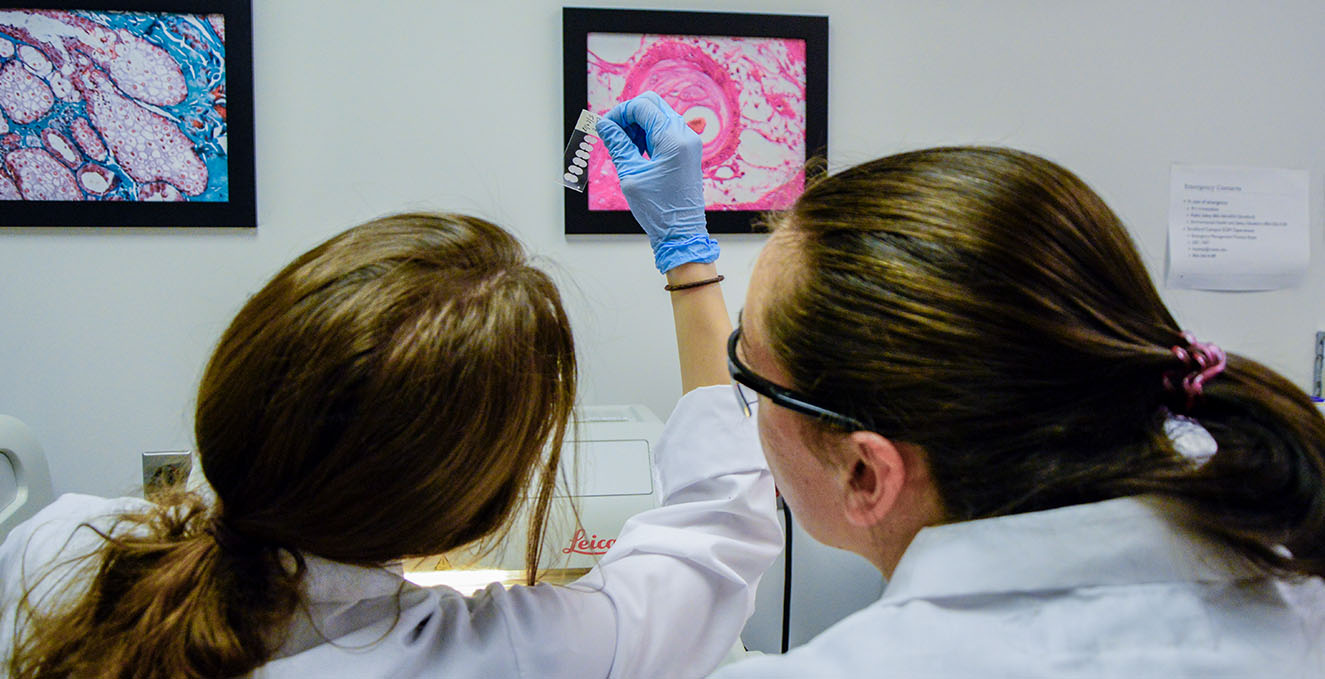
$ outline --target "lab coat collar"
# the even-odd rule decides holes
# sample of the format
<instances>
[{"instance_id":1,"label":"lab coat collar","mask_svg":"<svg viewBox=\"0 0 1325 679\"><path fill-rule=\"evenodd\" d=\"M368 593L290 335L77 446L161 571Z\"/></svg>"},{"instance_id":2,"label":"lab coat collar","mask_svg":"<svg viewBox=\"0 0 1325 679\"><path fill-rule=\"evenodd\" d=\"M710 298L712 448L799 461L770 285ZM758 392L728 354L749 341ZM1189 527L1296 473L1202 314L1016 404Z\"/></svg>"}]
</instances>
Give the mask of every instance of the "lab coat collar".
<instances>
[{"instance_id":1,"label":"lab coat collar","mask_svg":"<svg viewBox=\"0 0 1325 679\"><path fill-rule=\"evenodd\" d=\"M1143 496L925 528L919 532L902 557L883 594L883 601L1015 592L1048 591L1083 587L1193 581L1214 582L1244 579L1259 575L1255 568L1227 546L1185 527L1173 518L1179 513L1172 500Z\"/></svg>"},{"instance_id":2,"label":"lab coat collar","mask_svg":"<svg viewBox=\"0 0 1325 679\"><path fill-rule=\"evenodd\" d=\"M394 562L378 567L359 566L333 561L305 553L304 558L307 569L302 583L307 602L314 604L349 603L401 593L403 588L411 587L403 577L403 569L400 562Z\"/></svg>"}]
</instances>

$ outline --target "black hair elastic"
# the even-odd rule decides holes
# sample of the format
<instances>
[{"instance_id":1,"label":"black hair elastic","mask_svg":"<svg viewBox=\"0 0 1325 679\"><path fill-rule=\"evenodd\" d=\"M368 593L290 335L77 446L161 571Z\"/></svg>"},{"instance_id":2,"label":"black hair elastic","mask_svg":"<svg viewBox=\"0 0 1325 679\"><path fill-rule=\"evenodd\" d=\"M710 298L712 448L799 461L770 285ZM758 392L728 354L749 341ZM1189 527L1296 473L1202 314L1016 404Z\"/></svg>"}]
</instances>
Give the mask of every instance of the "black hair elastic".
<instances>
[{"instance_id":1,"label":"black hair elastic","mask_svg":"<svg viewBox=\"0 0 1325 679\"><path fill-rule=\"evenodd\" d=\"M692 282L677 284L667 284L664 288L667 292L676 291L699 287L723 281L726 278L722 275L717 275L716 277Z\"/></svg>"},{"instance_id":2,"label":"black hair elastic","mask_svg":"<svg viewBox=\"0 0 1325 679\"><path fill-rule=\"evenodd\" d=\"M222 551L235 556L251 556L261 553L271 546L237 532L232 528L220 517L213 517L203 531L210 535Z\"/></svg>"}]
</instances>

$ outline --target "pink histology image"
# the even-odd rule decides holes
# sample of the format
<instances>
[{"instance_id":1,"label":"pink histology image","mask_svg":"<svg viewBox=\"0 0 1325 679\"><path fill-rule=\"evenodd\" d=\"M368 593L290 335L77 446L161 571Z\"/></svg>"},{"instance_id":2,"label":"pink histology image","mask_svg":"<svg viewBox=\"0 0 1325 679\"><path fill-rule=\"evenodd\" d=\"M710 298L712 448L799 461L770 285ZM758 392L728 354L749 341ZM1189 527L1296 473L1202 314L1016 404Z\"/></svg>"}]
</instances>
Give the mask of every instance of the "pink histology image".
<instances>
[{"instance_id":1,"label":"pink histology image","mask_svg":"<svg viewBox=\"0 0 1325 679\"><path fill-rule=\"evenodd\" d=\"M788 208L803 189L806 136L806 49L804 40L794 39L604 33L591 33L587 35L588 109L599 114L645 91L656 91L704 140L703 168L705 200L709 210L767 210ZM595 145L589 161L588 205L590 210L628 210L609 156L602 145Z\"/></svg>"},{"instance_id":2,"label":"pink histology image","mask_svg":"<svg viewBox=\"0 0 1325 679\"><path fill-rule=\"evenodd\" d=\"M221 15L9 9L0 9L0 200L67 201L228 201L224 21Z\"/></svg>"}]
</instances>

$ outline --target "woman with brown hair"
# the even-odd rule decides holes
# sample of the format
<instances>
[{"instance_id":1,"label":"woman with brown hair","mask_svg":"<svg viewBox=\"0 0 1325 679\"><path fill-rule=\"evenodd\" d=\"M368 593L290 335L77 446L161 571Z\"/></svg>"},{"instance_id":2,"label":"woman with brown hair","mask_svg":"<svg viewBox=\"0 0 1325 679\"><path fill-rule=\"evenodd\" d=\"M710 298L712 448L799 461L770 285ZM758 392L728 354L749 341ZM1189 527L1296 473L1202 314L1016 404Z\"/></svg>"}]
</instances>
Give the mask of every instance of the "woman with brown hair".
<instances>
[{"instance_id":1,"label":"woman with brown hair","mask_svg":"<svg viewBox=\"0 0 1325 679\"><path fill-rule=\"evenodd\" d=\"M814 538L867 557L889 581L881 599L791 653L730 665L715 677L1324 677L1325 657L1325 421L1301 389L1253 360L1227 353L1185 331L1165 307L1123 225L1102 200L1072 173L1040 157L1002 148L940 148L885 157L812 182L791 209L768 217L772 235L757 260L739 326L727 345L731 375L741 404L755 406L763 449L788 507ZM599 126L615 157L631 158L629 139L655 133L655 127L612 116Z\"/></svg>"},{"instance_id":2,"label":"woman with brown hair","mask_svg":"<svg viewBox=\"0 0 1325 679\"><path fill-rule=\"evenodd\" d=\"M674 295L685 394L654 450L664 506L635 517L591 574L568 586L491 587L473 596L407 584L395 564L402 558L448 552L500 532L519 511L528 515L527 564L531 586L576 390L576 359L568 321L552 279L529 264L518 241L489 222L457 215L409 214L380 219L348 230L296 259L247 302L224 334L202 377L195 420L198 454L216 503L185 495L158 506L141 500L65 496L13 531L0 548L0 625L11 637L0 650L10 677L183 677L284 676L607 677L697 676L708 671L728 652L752 606L754 584L781 545L769 475L757 451L754 428L730 401L722 355L723 337L730 327L716 286L700 287Z\"/></svg>"}]
</instances>

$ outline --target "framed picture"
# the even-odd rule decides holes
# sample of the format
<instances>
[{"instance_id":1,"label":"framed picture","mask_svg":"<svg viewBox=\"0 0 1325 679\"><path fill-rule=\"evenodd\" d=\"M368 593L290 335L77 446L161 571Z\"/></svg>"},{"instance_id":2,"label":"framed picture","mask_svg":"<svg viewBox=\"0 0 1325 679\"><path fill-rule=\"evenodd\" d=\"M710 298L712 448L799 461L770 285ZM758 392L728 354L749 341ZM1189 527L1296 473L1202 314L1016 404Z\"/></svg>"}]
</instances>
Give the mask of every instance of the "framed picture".
<instances>
[{"instance_id":1,"label":"framed picture","mask_svg":"<svg viewBox=\"0 0 1325 679\"><path fill-rule=\"evenodd\" d=\"M716 233L749 233L753 218L761 212L789 207L804 189L806 159L827 153L827 17L759 14L563 8L565 130L572 130L583 108L602 115L617 103L651 90L662 96L704 140L702 168L709 230ZM585 170L589 181L585 192L565 191L565 232L569 234L639 233L620 189L612 163L602 144L593 144Z\"/></svg>"},{"instance_id":2,"label":"framed picture","mask_svg":"<svg viewBox=\"0 0 1325 679\"><path fill-rule=\"evenodd\" d=\"M251 8L249 0L10 0L11 6L0 6L0 226L99 226L255 227L256 223L253 143Z\"/></svg>"}]
</instances>

